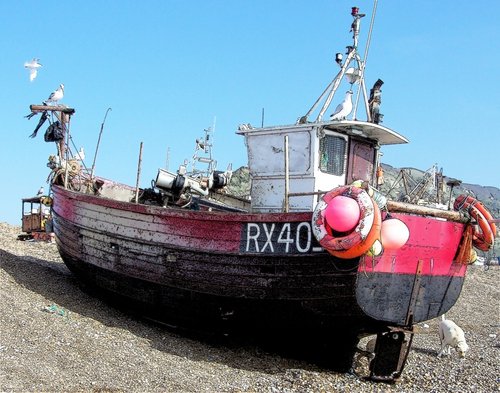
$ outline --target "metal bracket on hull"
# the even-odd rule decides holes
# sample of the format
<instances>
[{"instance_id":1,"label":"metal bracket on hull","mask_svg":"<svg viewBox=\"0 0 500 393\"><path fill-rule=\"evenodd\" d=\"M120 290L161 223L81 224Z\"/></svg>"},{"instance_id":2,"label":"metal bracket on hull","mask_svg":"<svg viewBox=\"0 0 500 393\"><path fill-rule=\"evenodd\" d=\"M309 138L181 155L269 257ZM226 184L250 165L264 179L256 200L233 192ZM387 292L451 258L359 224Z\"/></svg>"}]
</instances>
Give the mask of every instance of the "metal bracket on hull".
<instances>
[{"instance_id":1,"label":"metal bracket on hull","mask_svg":"<svg viewBox=\"0 0 500 393\"><path fill-rule=\"evenodd\" d=\"M406 326L410 326L413 322L414 316L414 312L421 284L422 274L423 261L419 259L417 266L415 274L415 278L412 290L406 318L405 323Z\"/></svg>"}]
</instances>

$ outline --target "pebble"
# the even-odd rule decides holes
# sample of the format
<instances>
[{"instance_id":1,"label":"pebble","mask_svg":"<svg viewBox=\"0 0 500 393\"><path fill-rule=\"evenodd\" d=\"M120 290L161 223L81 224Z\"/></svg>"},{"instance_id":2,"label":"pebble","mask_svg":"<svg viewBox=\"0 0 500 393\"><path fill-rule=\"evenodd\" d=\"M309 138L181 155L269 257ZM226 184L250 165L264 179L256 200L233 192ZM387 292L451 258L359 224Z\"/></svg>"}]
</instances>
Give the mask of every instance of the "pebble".
<instances>
[{"instance_id":1,"label":"pebble","mask_svg":"<svg viewBox=\"0 0 500 393\"><path fill-rule=\"evenodd\" d=\"M463 327L470 349L463 360L452 350L452 356L437 358L440 344L437 332L438 318L418 326L407 364L399 381L393 384L379 383L364 380L353 374L337 373L300 360L285 358L256 347L215 346L180 335L176 332L133 318L82 292L77 282L62 262L53 243L18 241L19 228L0 222L0 361L0 392L249 392L291 393L298 392L453 392L500 392L499 331L500 267L470 266L459 302L447 313L447 317Z\"/></svg>"}]
</instances>

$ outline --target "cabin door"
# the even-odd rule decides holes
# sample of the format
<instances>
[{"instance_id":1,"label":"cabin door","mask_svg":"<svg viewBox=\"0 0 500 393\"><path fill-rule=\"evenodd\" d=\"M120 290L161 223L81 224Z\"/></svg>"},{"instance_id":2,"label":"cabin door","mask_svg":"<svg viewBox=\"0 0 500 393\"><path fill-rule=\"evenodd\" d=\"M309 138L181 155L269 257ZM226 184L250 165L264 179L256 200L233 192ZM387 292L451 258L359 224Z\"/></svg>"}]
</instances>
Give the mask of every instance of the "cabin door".
<instances>
[{"instance_id":1,"label":"cabin door","mask_svg":"<svg viewBox=\"0 0 500 393\"><path fill-rule=\"evenodd\" d=\"M374 173L375 153L374 147L364 141L352 139L351 137L350 144L346 184L349 184L356 180L368 181L372 185L372 178Z\"/></svg>"}]
</instances>

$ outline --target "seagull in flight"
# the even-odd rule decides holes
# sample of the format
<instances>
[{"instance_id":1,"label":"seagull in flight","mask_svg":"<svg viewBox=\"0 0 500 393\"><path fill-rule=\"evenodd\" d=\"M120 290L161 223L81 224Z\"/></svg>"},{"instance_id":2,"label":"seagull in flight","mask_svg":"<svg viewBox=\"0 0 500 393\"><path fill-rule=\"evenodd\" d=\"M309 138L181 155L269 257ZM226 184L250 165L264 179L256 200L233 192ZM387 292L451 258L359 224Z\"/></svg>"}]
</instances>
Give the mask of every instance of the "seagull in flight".
<instances>
[{"instance_id":1,"label":"seagull in flight","mask_svg":"<svg viewBox=\"0 0 500 393\"><path fill-rule=\"evenodd\" d=\"M37 193L37 196L40 196L44 194L44 190L43 186L41 187L40 188Z\"/></svg>"},{"instance_id":2,"label":"seagull in flight","mask_svg":"<svg viewBox=\"0 0 500 393\"><path fill-rule=\"evenodd\" d=\"M353 107L352 102L352 98L353 92L351 91L347 91L343 102L338 105L334 113L330 116L330 120L344 120L351 112Z\"/></svg>"},{"instance_id":3,"label":"seagull in flight","mask_svg":"<svg viewBox=\"0 0 500 393\"><path fill-rule=\"evenodd\" d=\"M48 99L43 102L44 105L47 105L49 103L53 103L57 104L57 102L63 98L64 94L64 85L62 84L60 84L57 90L53 91L48 98Z\"/></svg>"},{"instance_id":4,"label":"seagull in flight","mask_svg":"<svg viewBox=\"0 0 500 393\"><path fill-rule=\"evenodd\" d=\"M29 70L30 74L29 75L31 83L36 77L39 68L43 66L39 63L39 59L37 58L33 58L31 61L27 62L24 63L24 67Z\"/></svg>"}]
</instances>

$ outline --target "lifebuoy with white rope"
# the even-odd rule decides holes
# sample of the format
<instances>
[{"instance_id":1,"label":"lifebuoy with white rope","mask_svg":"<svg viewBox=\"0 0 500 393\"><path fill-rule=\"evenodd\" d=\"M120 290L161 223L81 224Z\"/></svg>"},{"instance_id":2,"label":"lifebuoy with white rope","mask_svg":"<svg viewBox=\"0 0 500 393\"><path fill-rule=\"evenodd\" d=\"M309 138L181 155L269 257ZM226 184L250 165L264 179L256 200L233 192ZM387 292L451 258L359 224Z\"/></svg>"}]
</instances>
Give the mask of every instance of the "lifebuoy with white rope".
<instances>
[{"instance_id":1,"label":"lifebuoy with white rope","mask_svg":"<svg viewBox=\"0 0 500 393\"><path fill-rule=\"evenodd\" d=\"M474 228L473 233L473 246L482 251L488 251L493 247L497 229L492 216L490 213L482 203L471 196L464 195L460 195L455 199L454 206L454 210L459 211L467 211L473 219L477 222L479 229Z\"/></svg>"},{"instance_id":2,"label":"lifebuoy with white rope","mask_svg":"<svg viewBox=\"0 0 500 393\"><path fill-rule=\"evenodd\" d=\"M358 187L350 185L338 187L325 194L318 203L313 213L312 222L313 233L321 246L334 256L345 259L350 259L358 257L366 253L380 236L381 222L381 214L379 208L366 191ZM348 232L335 232L328 223L325 217L325 211L334 198L340 196L348 197L354 199L357 203L360 213L359 220L354 229Z\"/></svg>"}]
</instances>

